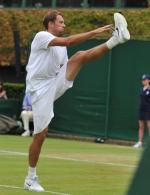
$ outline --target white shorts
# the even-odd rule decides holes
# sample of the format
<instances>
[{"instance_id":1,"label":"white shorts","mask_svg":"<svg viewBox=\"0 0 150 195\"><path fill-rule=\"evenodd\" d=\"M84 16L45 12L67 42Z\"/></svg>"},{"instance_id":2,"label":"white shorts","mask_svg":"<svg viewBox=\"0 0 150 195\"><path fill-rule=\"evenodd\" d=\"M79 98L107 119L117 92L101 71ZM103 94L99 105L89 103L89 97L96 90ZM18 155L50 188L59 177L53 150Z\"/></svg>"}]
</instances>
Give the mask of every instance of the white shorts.
<instances>
[{"instance_id":1,"label":"white shorts","mask_svg":"<svg viewBox=\"0 0 150 195\"><path fill-rule=\"evenodd\" d=\"M34 126L34 134L37 134L41 132L46 128L47 128L49 124L54 116L53 108L54 102L57 99L65 93L65 91L73 86L73 81L68 81L66 78L66 66L68 65L64 65L60 70L59 74L50 82L50 85L46 85L46 89L43 89L44 92L38 97L36 101L32 101L32 99L36 99L33 97L35 96L33 92L31 93L27 92L29 95L31 99L32 103L33 116ZM35 93L38 94L37 90ZM41 89L40 92L41 94Z\"/></svg>"}]
</instances>

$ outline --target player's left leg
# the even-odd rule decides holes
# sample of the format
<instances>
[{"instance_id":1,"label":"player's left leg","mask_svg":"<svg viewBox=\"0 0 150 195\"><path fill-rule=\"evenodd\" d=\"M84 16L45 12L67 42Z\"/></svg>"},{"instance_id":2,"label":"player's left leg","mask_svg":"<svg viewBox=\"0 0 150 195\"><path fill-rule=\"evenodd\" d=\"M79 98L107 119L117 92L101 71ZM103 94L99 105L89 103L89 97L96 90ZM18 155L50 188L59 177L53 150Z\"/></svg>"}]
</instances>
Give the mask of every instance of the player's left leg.
<instances>
[{"instance_id":1,"label":"player's left leg","mask_svg":"<svg viewBox=\"0 0 150 195\"><path fill-rule=\"evenodd\" d=\"M99 58L111 49L119 44L123 43L129 40L130 39L130 35L128 30L127 27L127 23L125 19L121 14L117 13L115 15L114 13L115 27L115 31L113 32L113 36L105 43L91 49L84 51L80 51L78 52L70 58L67 65L66 78L66 79L71 81L74 80L80 70L84 64L90 62Z\"/></svg>"},{"instance_id":2,"label":"player's left leg","mask_svg":"<svg viewBox=\"0 0 150 195\"><path fill-rule=\"evenodd\" d=\"M70 58L67 65L66 78L66 79L70 81L74 80L77 75L82 67L83 67L83 65L87 63L95 60L99 58L103 55L108 51L109 51L109 49L106 43L103 44L88 50L82 51L77 52L77 53Z\"/></svg>"}]
</instances>

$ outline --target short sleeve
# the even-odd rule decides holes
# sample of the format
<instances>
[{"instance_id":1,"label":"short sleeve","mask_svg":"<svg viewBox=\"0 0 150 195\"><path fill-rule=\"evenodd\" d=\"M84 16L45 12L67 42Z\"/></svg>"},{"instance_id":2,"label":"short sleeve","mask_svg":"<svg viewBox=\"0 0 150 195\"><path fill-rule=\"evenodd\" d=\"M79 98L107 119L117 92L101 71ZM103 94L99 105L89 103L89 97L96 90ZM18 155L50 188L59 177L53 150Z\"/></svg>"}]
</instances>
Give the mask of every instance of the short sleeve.
<instances>
[{"instance_id":1,"label":"short sleeve","mask_svg":"<svg viewBox=\"0 0 150 195\"><path fill-rule=\"evenodd\" d=\"M35 41L34 39L35 43L35 47L39 48L40 49L47 49L48 48L48 44L56 37L50 33L45 31L40 31L42 32L37 33L35 37Z\"/></svg>"}]
</instances>

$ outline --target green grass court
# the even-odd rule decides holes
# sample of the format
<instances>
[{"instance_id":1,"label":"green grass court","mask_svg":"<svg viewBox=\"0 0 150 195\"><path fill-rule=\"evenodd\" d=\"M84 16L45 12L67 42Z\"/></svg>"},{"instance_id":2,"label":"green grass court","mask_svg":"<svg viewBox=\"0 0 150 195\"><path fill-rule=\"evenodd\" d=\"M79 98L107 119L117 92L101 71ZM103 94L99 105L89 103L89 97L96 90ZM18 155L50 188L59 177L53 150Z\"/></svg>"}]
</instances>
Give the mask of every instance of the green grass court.
<instances>
[{"instance_id":1,"label":"green grass court","mask_svg":"<svg viewBox=\"0 0 150 195\"><path fill-rule=\"evenodd\" d=\"M39 194L63 195L67 194L74 195L123 195L126 191L141 154L141 150L137 150L130 147L118 146L114 145L98 144L77 141L73 141L58 139L53 139L47 138L42 151L38 167L38 173L40 181L46 191L46 192ZM25 191L22 187L27 171L27 157L28 147L32 138L25 138L17 136L0 136L0 195L21 195L36 194L38 193Z\"/></svg>"}]
</instances>

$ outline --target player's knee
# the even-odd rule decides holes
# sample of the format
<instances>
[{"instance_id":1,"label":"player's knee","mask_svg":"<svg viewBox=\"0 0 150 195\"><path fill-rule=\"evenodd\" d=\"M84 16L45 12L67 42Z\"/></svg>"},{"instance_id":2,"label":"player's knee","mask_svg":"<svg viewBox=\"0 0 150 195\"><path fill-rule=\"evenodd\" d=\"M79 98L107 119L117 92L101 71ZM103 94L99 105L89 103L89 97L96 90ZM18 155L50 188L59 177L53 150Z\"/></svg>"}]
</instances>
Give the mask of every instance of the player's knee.
<instances>
[{"instance_id":1,"label":"player's knee","mask_svg":"<svg viewBox=\"0 0 150 195\"><path fill-rule=\"evenodd\" d=\"M43 140L45 139L48 133L48 129L44 129L39 135L40 139Z\"/></svg>"},{"instance_id":2,"label":"player's knee","mask_svg":"<svg viewBox=\"0 0 150 195\"><path fill-rule=\"evenodd\" d=\"M76 53L75 54L72 59L74 61L78 62L78 64L82 63L86 55L85 56L85 51L79 51Z\"/></svg>"},{"instance_id":3,"label":"player's knee","mask_svg":"<svg viewBox=\"0 0 150 195\"><path fill-rule=\"evenodd\" d=\"M43 141L44 142L46 136L45 133L42 132L42 133L35 135L34 138L33 142L37 143L37 145L40 145L38 146L42 145Z\"/></svg>"},{"instance_id":4,"label":"player's knee","mask_svg":"<svg viewBox=\"0 0 150 195\"><path fill-rule=\"evenodd\" d=\"M84 57L85 55L85 51L79 51L75 54L76 56L76 57L80 59Z\"/></svg>"},{"instance_id":5,"label":"player's knee","mask_svg":"<svg viewBox=\"0 0 150 195\"><path fill-rule=\"evenodd\" d=\"M48 133L48 129L45 129L43 132L43 137L45 138L46 137Z\"/></svg>"}]
</instances>

